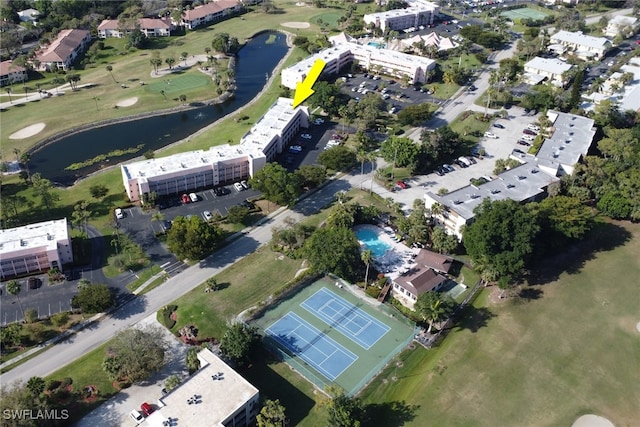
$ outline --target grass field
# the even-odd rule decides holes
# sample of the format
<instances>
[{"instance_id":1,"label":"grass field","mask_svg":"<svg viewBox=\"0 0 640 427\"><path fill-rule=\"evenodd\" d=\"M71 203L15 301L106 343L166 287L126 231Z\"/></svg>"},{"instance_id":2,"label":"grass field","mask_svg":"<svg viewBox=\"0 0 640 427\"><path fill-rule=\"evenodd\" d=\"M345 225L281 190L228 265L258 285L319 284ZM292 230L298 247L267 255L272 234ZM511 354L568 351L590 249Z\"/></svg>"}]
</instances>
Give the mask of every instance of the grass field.
<instances>
[{"instance_id":1,"label":"grass field","mask_svg":"<svg viewBox=\"0 0 640 427\"><path fill-rule=\"evenodd\" d=\"M320 14L313 17L310 22L311 22L317 25L321 25L318 23L327 23L330 28L337 26L337 20L345 14L341 11L334 11Z\"/></svg>"},{"instance_id":2,"label":"grass field","mask_svg":"<svg viewBox=\"0 0 640 427\"><path fill-rule=\"evenodd\" d=\"M384 383L385 373L362 393L367 404L402 400L418 406L414 413L415 418L405 425L426 425L467 426L517 425L522 426L569 426L580 414L593 413L607 417L617 426L632 426L637 420L637 403L640 399L640 335L634 327L639 320L637 286L632 278L640 276L640 224L603 224L577 248L545 263L535 285L526 288L526 298L510 299L500 304L490 302L491 289L485 289L461 323L447 338L441 347L433 351L419 349L402 353L403 367L397 371L399 381ZM388 420L380 418L381 425L393 425Z\"/></svg>"},{"instance_id":3,"label":"grass field","mask_svg":"<svg viewBox=\"0 0 640 427\"><path fill-rule=\"evenodd\" d=\"M205 87L205 86L213 84L211 77L203 74L189 74L191 75L171 76L162 77L162 79L156 80L145 86L146 91L157 94L159 94L163 89L166 95L177 95Z\"/></svg>"}]
</instances>

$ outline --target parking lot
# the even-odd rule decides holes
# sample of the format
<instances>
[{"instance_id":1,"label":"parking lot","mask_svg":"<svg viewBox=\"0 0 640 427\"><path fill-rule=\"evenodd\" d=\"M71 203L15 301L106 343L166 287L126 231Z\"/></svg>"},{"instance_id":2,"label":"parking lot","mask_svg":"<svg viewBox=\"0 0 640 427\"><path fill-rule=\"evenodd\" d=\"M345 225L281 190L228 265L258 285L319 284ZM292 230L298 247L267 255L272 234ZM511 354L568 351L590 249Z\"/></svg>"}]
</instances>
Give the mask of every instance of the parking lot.
<instances>
[{"instance_id":1,"label":"parking lot","mask_svg":"<svg viewBox=\"0 0 640 427\"><path fill-rule=\"evenodd\" d=\"M494 177L495 160L508 158L514 149L519 149L526 152L528 148L516 144L527 125L536 122L537 117L526 114L522 108L514 107L508 110L509 114L508 119L499 119L494 122L504 126L504 130L492 126L489 131L499 138L482 138L479 145L485 150L484 158L476 158L476 163L464 168L451 163L455 170L440 176L434 173L412 177L406 181L409 186L406 190L396 187L396 192L388 192L380 196L385 197L392 197L395 201L400 203L405 210L410 209L415 199L423 199L425 192L430 191L436 193L442 188L446 188L449 192L465 186L470 185L470 180L479 178L483 176Z\"/></svg>"}]
</instances>

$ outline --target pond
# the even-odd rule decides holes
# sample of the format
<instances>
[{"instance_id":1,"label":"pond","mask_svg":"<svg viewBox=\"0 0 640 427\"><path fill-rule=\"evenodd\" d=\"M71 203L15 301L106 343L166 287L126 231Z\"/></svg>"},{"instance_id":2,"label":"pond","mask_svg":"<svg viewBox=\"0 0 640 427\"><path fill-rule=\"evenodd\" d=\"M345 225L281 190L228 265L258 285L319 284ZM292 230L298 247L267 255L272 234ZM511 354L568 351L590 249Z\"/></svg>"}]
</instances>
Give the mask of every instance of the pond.
<instances>
[{"instance_id":1,"label":"pond","mask_svg":"<svg viewBox=\"0 0 640 427\"><path fill-rule=\"evenodd\" d=\"M220 104L110 125L85 131L64 138L33 153L30 164L31 173L37 172L58 185L71 186L75 181L112 163L119 163L138 156L149 150L156 150L183 139L224 116L235 111L253 99L262 89L277 64L285 55L288 49L285 34L277 32L265 32L256 36L245 44L237 54L235 76L237 88L234 98ZM72 164L83 162L113 152L121 154L75 170L64 170Z\"/></svg>"}]
</instances>

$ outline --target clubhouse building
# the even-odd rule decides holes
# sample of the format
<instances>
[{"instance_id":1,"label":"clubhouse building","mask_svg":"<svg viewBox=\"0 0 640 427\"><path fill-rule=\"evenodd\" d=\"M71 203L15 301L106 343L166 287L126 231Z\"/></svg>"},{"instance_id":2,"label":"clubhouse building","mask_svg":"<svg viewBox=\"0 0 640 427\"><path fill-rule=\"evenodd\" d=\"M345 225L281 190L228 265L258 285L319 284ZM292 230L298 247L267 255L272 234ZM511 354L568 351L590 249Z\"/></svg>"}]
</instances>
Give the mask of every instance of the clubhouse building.
<instances>
[{"instance_id":1,"label":"clubhouse building","mask_svg":"<svg viewBox=\"0 0 640 427\"><path fill-rule=\"evenodd\" d=\"M66 219L47 221L4 230L0 230L0 263L2 280L6 279L44 272L56 267L62 272L64 264L73 263L73 254Z\"/></svg>"},{"instance_id":2,"label":"clubhouse building","mask_svg":"<svg viewBox=\"0 0 640 427\"><path fill-rule=\"evenodd\" d=\"M255 425L255 421L259 408L259 390L240 375L208 349L203 349L197 355L200 365L200 369L183 383L158 400L159 409L148 416L140 425L145 426L205 426L228 427L245 427Z\"/></svg>"},{"instance_id":3,"label":"clubhouse building","mask_svg":"<svg viewBox=\"0 0 640 427\"><path fill-rule=\"evenodd\" d=\"M330 38L333 47L322 50L283 70L281 74L282 85L290 89L295 89L298 82L302 82L317 59L322 59L326 64L322 75L337 74L345 65L355 61L363 68L396 77L408 76L410 83L421 83L426 81L426 72L434 68L436 64L434 60L386 49L381 49L374 46L360 44L345 33Z\"/></svg>"},{"instance_id":4,"label":"clubhouse building","mask_svg":"<svg viewBox=\"0 0 640 427\"><path fill-rule=\"evenodd\" d=\"M293 100L288 98L279 98L264 115L242 138L239 145L214 145L207 150L198 150L121 165L121 172L124 186L130 201L141 201L152 192L160 196L184 193L199 189L218 186L250 178L268 162L273 161L278 154L283 152L301 129L308 127L309 112L307 107L301 106L292 109Z\"/></svg>"},{"instance_id":5,"label":"clubhouse building","mask_svg":"<svg viewBox=\"0 0 640 427\"><path fill-rule=\"evenodd\" d=\"M595 134L594 120L576 115L549 110L546 115L552 123L551 128L553 132L544 142L536 155L524 154L514 151L509 157L519 161L521 164L500 174L497 178L478 186L469 185L441 196L428 191L425 195L425 206L435 212L433 217L437 224L443 226L448 233L455 235L462 241L462 227L472 223L475 216L474 209L487 198L493 201L511 199L523 203L542 200L547 196L547 189L550 184L559 181L561 176L573 174L576 164L587 154ZM439 205L438 209L433 208L435 204Z\"/></svg>"}]
</instances>

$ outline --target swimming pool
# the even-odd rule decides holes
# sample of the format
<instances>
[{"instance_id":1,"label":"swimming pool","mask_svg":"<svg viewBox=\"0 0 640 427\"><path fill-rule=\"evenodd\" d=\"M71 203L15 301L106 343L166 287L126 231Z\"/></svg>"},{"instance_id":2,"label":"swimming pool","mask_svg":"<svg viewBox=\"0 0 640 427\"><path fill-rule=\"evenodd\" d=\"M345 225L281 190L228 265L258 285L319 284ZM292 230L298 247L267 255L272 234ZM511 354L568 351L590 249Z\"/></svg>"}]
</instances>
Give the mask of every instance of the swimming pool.
<instances>
[{"instance_id":1,"label":"swimming pool","mask_svg":"<svg viewBox=\"0 0 640 427\"><path fill-rule=\"evenodd\" d=\"M386 44L378 42L373 42L374 41L366 43L371 46L375 47L379 49L387 47L386 46Z\"/></svg>"},{"instance_id":2,"label":"swimming pool","mask_svg":"<svg viewBox=\"0 0 640 427\"><path fill-rule=\"evenodd\" d=\"M378 258L383 257L388 250L392 248L390 245L384 242L379 239L378 234L373 231L366 229L360 229L356 231L356 238L364 244L367 249L371 250L374 258Z\"/></svg>"}]
</instances>

